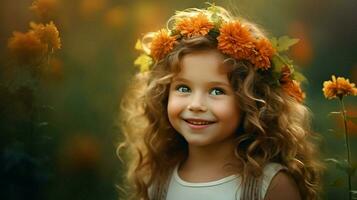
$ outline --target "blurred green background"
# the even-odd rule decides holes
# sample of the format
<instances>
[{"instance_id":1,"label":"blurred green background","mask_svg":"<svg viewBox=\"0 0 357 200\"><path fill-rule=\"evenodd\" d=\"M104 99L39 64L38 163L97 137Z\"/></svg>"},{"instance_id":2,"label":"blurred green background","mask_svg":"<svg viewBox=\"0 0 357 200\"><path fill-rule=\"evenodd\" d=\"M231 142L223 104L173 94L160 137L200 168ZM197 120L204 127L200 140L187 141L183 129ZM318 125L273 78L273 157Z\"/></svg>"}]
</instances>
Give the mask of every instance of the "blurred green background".
<instances>
[{"instance_id":1,"label":"blurred green background","mask_svg":"<svg viewBox=\"0 0 357 200\"><path fill-rule=\"evenodd\" d=\"M40 15L29 8L34 1L28 0L1 0L0 5L0 151L0 199L54 199L86 199L119 199L116 185L121 185L122 166L115 153L117 144L120 140L120 128L117 123L119 102L131 77L137 70L133 65L133 61L139 54L133 48L137 39L149 31L155 31L164 26L167 20L175 11L191 7L205 7L205 1L193 0L164 1L142 0L129 1L125 0L48 0L48 12ZM310 82L304 86L307 96L306 102L313 114L313 128L321 137L321 150L323 158L333 157L346 158L343 136L343 124L340 117L328 113L340 110L338 100L326 100L321 91L323 81L330 79L331 75L344 76L352 82L357 83L357 0L273 0L269 1L255 0L227 0L214 2L262 26L272 36L288 35L292 37L300 38L300 42L291 50L290 54ZM47 23L51 20L55 23L60 33L62 48L54 53L53 59L42 67L40 75L31 76L26 68L16 66L11 59L7 45L13 31L26 32L29 28L29 21ZM347 176L332 165L327 165L328 169L324 177L323 199L347 199ZM348 124L352 153L352 161L357 162L357 125L350 120ZM349 116L357 116L357 108L356 97L346 97L345 102ZM352 178L352 188L357 190L357 179L355 174Z\"/></svg>"}]
</instances>

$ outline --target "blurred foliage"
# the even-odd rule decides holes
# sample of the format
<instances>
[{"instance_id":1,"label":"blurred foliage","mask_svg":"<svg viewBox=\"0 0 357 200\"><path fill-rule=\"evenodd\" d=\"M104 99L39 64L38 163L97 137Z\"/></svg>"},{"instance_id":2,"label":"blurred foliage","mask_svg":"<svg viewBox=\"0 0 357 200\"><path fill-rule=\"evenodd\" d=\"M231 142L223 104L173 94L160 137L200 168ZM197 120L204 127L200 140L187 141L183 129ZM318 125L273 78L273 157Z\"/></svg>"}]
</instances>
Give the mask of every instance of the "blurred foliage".
<instances>
[{"instance_id":1,"label":"blurred foliage","mask_svg":"<svg viewBox=\"0 0 357 200\"><path fill-rule=\"evenodd\" d=\"M181 10L188 7L202 7L206 1L196 0L182 0L178 1L150 0L127 1L121 0L39 0L35 2L31 0L20 1L2 0L0 4L0 168L0 199L69 199L118 199L118 190L116 186L121 184L123 166L115 154L116 146L120 139L120 130L117 124L118 104L130 78L136 70L133 62L138 55L134 48L137 38L146 32L158 30L175 10ZM344 160L346 155L343 136L343 119L328 113L340 110L335 102L325 100L322 93L322 82L333 74L350 78L351 82L357 83L357 22L357 1L323 0L293 0L289 1L279 0L266 1L256 0L217 0L215 4L224 6L266 28L266 32L276 36L287 35L300 40L290 52L296 64L300 66L309 83L304 85L307 95L306 103L314 114L313 128L320 136L322 157ZM45 25L53 21L57 28L61 39L61 48L41 61L41 65L18 65L8 48L8 39L12 37L14 31L25 33L31 20ZM324 179L323 199L347 199L347 185L344 173L335 169L334 165L329 165ZM357 105L355 99L346 97L345 102L349 117L348 122L352 158L352 163L356 163L357 147L357 125L352 118L357 116ZM357 189L357 177L352 176L352 189Z\"/></svg>"}]
</instances>

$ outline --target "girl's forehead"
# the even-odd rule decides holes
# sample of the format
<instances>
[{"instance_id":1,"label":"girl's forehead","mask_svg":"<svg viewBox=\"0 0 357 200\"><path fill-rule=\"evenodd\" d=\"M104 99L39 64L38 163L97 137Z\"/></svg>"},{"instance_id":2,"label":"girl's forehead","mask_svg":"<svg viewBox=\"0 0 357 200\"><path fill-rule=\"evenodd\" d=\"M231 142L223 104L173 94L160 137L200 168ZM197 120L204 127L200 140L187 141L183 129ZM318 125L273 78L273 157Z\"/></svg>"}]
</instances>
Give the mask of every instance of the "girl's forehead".
<instances>
[{"instance_id":1,"label":"girl's forehead","mask_svg":"<svg viewBox=\"0 0 357 200\"><path fill-rule=\"evenodd\" d=\"M212 68L216 69L218 73L227 73L231 71L231 66L226 62L226 58L225 57L222 53L215 49L210 49L208 50L204 50L192 52L183 56L181 60L179 68L180 68L180 72L184 71L188 71L188 69L197 68L203 69L202 73L206 73L204 69Z\"/></svg>"},{"instance_id":2,"label":"girl's forehead","mask_svg":"<svg viewBox=\"0 0 357 200\"><path fill-rule=\"evenodd\" d=\"M204 51L188 54L184 56L181 63L180 70L177 74L174 75L173 79L174 81L179 80L187 80L192 81L196 83L217 82L221 82L228 83L228 72L224 62L224 58L221 54L214 51Z\"/></svg>"},{"instance_id":3,"label":"girl's forehead","mask_svg":"<svg viewBox=\"0 0 357 200\"><path fill-rule=\"evenodd\" d=\"M205 50L199 50L191 52L186 54L182 57L182 61L184 62L188 60L193 60L193 59L199 62L208 62L206 61L215 62L223 62L224 58L224 57L222 54L222 53L215 49L209 49Z\"/></svg>"}]
</instances>

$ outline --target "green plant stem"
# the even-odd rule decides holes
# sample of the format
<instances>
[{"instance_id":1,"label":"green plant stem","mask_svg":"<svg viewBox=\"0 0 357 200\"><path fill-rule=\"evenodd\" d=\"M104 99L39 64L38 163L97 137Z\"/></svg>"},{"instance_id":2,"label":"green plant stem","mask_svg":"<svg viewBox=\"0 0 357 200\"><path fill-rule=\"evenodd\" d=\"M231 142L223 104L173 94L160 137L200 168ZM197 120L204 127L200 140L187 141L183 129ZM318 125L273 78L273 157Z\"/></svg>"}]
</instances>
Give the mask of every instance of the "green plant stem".
<instances>
[{"instance_id":1,"label":"green plant stem","mask_svg":"<svg viewBox=\"0 0 357 200\"><path fill-rule=\"evenodd\" d=\"M349 198L350 200L352 199L351 192L352 191L351 184L351 179L350 170L351 164L350 157L351 159L350 151L349 140L347 126L347 119L346 115L345 106L342 98L340 98L341 108L342 106L342 112L344 123L345 141L347 149L347 161L349 166L348 175L348 188Z\"/></svg>"}]
</instances>

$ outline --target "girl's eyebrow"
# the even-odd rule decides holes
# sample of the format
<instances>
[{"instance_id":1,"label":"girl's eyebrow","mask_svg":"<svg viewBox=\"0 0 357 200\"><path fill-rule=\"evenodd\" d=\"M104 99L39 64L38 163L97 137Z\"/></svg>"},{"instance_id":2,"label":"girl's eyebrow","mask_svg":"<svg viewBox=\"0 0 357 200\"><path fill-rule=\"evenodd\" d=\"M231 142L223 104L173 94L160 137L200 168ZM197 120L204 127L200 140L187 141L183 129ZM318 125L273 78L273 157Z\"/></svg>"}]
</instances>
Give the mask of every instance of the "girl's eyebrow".
<instances>
[{"instance_id":1,"label":"girl's eyebrow","mask_svg":"<svg viewBox=\"0 0 357 200\"><path fill-rule=\"evenodd\" d=\"M176 77L172 79L174 80L172 81L183 82L191 82L189 80L181 77Z\"/></svg>"},{"instance_id":2,"label":"girl's eyebrow","mask_svg":"<svg viewBox=\"0 0 357 200\"><path fill-rule=\"evenodd\" d=\"M207 83L207 84L212 85L223 85L221 86L231 87L230 84L224 83L226 82L218 81L210 81L208 82ZM190 83L191 81L187 79L180 77L176 77L178 78L174 78L173 81L180 82L185 82Z\"/></svg>"},{"instance_id":3,"label":"girl's eyebrow","mask_svg":"<svg viewBox=\"0 0 357 200\"><path fill-rule=\"evenodd\" d=\"M228 87L230 87L230 85L224 82L218 81L212 81L208 82L209 84L214 85L220 85Z\"/></svg>"}]
</instances>

